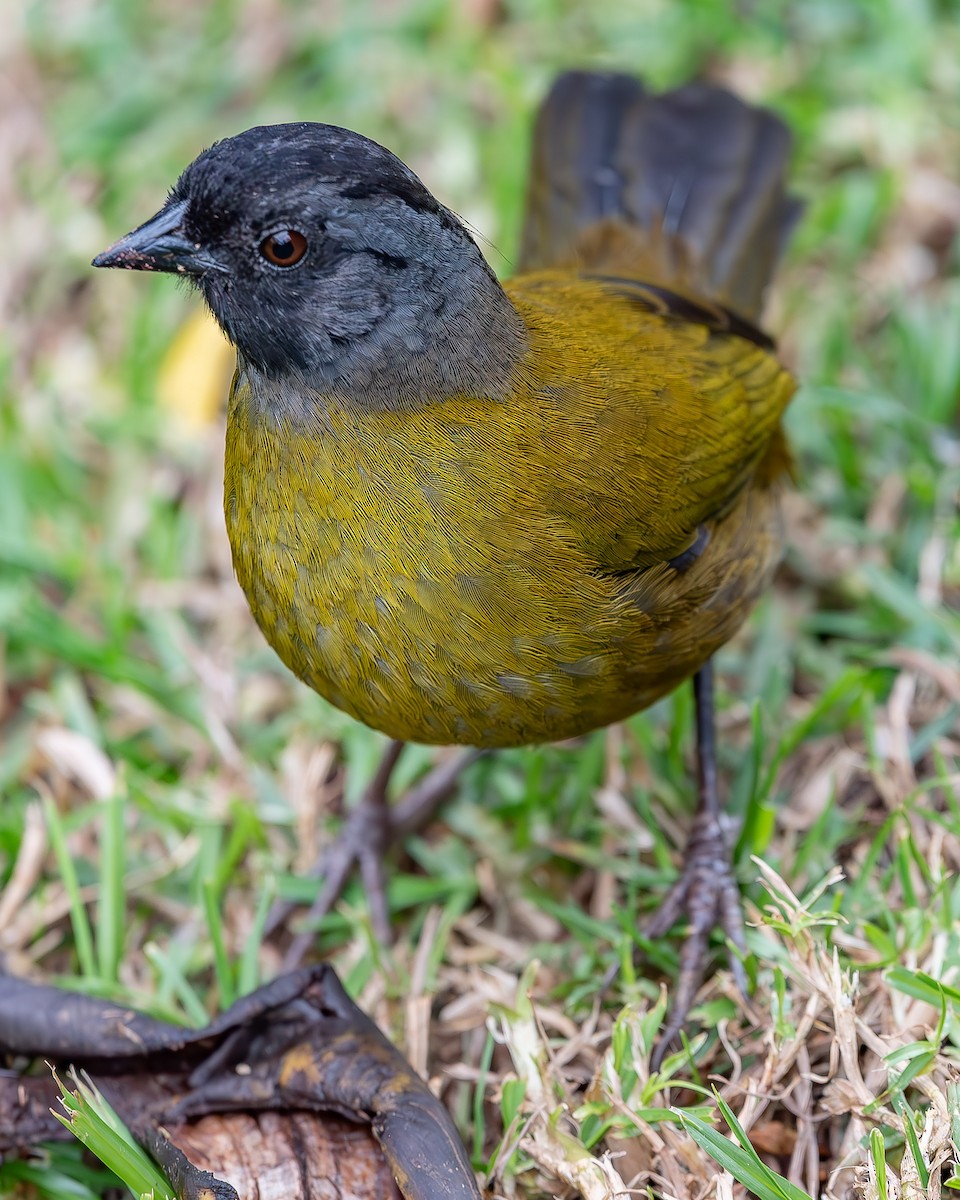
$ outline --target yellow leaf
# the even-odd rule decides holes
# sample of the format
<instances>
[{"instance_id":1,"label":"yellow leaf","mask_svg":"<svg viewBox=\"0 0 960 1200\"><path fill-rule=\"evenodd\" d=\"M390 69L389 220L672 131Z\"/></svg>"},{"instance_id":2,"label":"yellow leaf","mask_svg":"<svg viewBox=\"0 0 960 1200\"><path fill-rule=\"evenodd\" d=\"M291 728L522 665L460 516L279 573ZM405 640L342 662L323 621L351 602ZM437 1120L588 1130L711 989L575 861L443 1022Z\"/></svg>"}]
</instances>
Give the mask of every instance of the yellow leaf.
<instances>
[{"instance_id":1,"label":"yellow leaf","mask_svg":"<svg viewBox=\"0 0 960 1200\"><path fill-rule=\"evenodd\" d=\"M199 429L213 422L223 409L235 364L235 353L206 309L197 309L178 331L160 365L156 387L157 401L160 407L176 415L186 426Z\"/></svg>"}]
</instances>

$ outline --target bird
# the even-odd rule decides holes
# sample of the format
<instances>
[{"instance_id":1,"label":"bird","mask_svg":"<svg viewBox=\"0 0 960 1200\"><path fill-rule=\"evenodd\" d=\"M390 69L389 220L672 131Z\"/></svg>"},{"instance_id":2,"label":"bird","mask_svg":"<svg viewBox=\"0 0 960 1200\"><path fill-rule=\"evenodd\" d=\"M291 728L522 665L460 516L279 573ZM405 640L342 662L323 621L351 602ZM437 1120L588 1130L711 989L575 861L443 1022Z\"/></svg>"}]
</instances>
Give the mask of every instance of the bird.
<instances>
[{"instance_id":1,"label":"bird","mask_svg":"<svg viewBox=\"0 0 960 1200\"><path fill-rule=\"evenodd\" d=\"M693 678L698 748L698 802L680 877L645 931L662 937L685 915L688 927L665 1040L679 1031L703 975L711 932L719 925L733 944L731 968L745 989L743 919L717 784L712 661L767 587L783 551L780 499L791 465L781 421L796 385L759 323L762 301L800 208L786 188L792 137L779 116L701 80L658 94L625 72L570 71L557 77L536 117L526 209L516 274L501 283L464 223L391 151L352 130L314 122L259 126L214 143L185 169L157 214L94 259L93 266L179 273L195 285L238 355L227 415L224 510L235 572L265 638L296 676L349 715L393 739L362 814L344 834L329 903L356 861L384 929L383 852L453 786L450 770L405 809L386 805L386 786L403 743L456 744L483 751L563 740L619 722Z\"/></svg>"}]
</instances>

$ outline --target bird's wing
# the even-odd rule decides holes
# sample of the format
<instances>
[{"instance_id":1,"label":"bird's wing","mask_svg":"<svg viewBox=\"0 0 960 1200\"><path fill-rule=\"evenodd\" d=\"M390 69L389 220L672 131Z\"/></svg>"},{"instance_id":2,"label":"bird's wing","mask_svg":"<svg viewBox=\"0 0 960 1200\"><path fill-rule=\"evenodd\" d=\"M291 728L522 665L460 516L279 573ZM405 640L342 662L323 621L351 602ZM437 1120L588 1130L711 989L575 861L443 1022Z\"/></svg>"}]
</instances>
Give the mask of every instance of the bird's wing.
<instances>
[{"instance_id":1,"label":"bird's wing","mask_svg":"<svg viewBox=\"0 0 960 1200\"><path fill-rule=\"evenodd\" d=\"M674 558L690 549L705 527L728 512L743 488L772 474L770 454L784 456L779 421L794 389L794 382L773 353L771 340L725 309L638 281L546 272L523 277L508 289L530 330L531 350L521 393L529 389L535 400L548 508L605 572L628 571Z\"/></svg>"}]
</instances>

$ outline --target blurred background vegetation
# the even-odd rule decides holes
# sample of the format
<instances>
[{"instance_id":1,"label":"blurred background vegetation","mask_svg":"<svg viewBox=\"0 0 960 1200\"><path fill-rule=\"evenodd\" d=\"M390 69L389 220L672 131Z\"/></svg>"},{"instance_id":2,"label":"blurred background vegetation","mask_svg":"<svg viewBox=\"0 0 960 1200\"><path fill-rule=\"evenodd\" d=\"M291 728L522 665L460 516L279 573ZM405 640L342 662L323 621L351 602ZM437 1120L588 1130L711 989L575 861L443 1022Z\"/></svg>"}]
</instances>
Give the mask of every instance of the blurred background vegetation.
<instances>
[{"instance_id":1,"label":"blurred background vegetation","mask_svg":"<svg viewBox=\"0 0 960 1200\"><path fill-rule=\"evenodd\" d=\"M373 770L382 742L294 683L261 641L232 577L221 515L222 398L230 368L191 296L165 278L93 275L89 258L156 210L183 167L210 142L258 123L311 119L349 126L390 146L476 230L495 269L509 275L519 227L531 116L556 71L571 65L630 69L658 88L706 75L779 110L796 132L795 184L808 204L771 306L769 324L803 386L788 416L798 487L788 504L788 555L773 592L719 663L724 784L743 826L737 851L750 896L762 900L750 854L762 855L800 892L844 867L829 903L849 924L845 942L825 927L817 942L857 966L894 1030L903 1019L882 972L902 964L957 983L960 849L960 561L957 498L960 479L960 4L951 0L250 0L6 0L0 49L0 952L5 970L42 973L194 1023L278 968L279 950L258 935L273 898L311 896L300 874ZM356 994L411 1052L410 978L433 1001L430 1050L413 1059L441 1079L480 1167L495 1154L502 1129L488 1103L511 1063L484 1023L535 957L534 993L577 1029L611 960L625 961L618 999L649 1003L676 969L676 944L648 948L643 972L629 970L636 922L670 883L691 802L691 702L685 689L650 712L575 746L504 753L474 766L440 821L407 846L390 895L401 933L391 953L372 945L360 889L352 889L319 938ZM714 1064L718 1020L747 1021L723 986L706 995L708 1041L699 1061ZM528 1157L501 1154L494 1177L540 1187ZM0 1188L63 1185L12 1163L0 1169ZM425 768L435 753L421 748L404 759L399 786ZM773 978L756 933L758 997ZM953 1058L959 1034L954 1010L942 1034ZM567 1081L574 1094L593 1069L585 1058Z\"/></svg>"}]
</instances>

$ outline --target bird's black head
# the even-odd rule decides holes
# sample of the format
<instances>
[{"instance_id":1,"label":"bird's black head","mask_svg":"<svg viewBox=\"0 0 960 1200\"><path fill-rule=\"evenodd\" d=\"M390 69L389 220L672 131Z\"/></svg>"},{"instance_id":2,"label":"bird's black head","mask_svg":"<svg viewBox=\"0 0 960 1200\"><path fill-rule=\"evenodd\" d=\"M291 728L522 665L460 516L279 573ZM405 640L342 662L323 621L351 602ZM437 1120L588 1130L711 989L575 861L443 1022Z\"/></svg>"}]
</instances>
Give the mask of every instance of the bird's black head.
<instances>
[{"instance_id":1,"label":"bird's black head","mask_svg":"<svg viewBox=\"0 0 960 1200\"><path fill-rule=\"evenodd\" d=\"M300 123L255 128L212 145L186 169L159 213L94 260L95 266L176 272L196 282L222 328L246 362L272 378L298 378L311 386L364 391L390 403L392 389L404 389L411 356L424 359L412 374L415 379L431 375L429 360L439 355L435 345L444 325L490 326L489 314L474 322L469 310L479 304L506 302L484 260L462 225L397 157L378 144L348 130L322 124ZM462 369L449 360L434 367L453 376L453 391L464 384Z\"/></svg>"}]
</instances>

